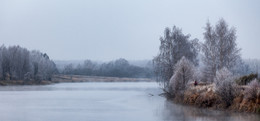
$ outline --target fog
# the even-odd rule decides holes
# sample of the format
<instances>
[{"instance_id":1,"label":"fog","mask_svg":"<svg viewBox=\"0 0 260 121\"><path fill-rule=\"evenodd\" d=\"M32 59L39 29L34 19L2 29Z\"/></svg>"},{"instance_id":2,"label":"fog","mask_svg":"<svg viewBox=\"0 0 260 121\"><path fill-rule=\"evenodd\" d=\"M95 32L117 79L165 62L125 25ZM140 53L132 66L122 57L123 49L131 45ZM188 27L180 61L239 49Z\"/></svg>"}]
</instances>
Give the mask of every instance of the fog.
<instances>
[{"instance_id":1,"label":"fog","mask_svg":"<svg viewBox=\"0 0 260 121\"><path fill-rule=\"evenodd\" d=\"M260 4L258 0L242 1L232 0L228 1L224 0L213 0L209 1L205 0L190 1L186 0L181 1L173 0L130 0L126 1L116 0L96 0L94 1L86 0L69 1L59 0L0 0L0 44L11 45L19 45L31 50L35 49L47 53L53 60L76 60L91 59L101 61L107 61L119 58L125 58L129 60L135 60L152 59L158 52L158 48L160 43L159 38L163 33L165 27L171 27L175 25L181 28L185 34L191 34L191 38L197 38L203 42L203 28L208 20L213 24L220 18L224 18L228 24L237 28L237 37L238 47L242 48L242 57L247 58L256 58L260 59L259 49L260 42L259 40L260 16L259 12L260 8Z\"/></svg>"}]
</instances>

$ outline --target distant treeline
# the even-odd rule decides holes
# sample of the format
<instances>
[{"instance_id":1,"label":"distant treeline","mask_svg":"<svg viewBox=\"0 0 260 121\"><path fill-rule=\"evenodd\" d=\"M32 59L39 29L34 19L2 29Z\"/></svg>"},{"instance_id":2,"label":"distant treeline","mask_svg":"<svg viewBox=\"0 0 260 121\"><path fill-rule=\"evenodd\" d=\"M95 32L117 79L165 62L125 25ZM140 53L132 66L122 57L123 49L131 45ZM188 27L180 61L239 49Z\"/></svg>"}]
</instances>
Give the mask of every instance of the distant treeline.
<instances>
[{"instance_id":1,"label":"distant treeline","mask_svg":"<svg viewBox=\"0 0 260 121\"><path fill-rule=\"evenodd\" d=\"M23 48L19 46L11 46L7 47L3 44L0 48L0 79L3 80L17 80L32 81L51 80L52 75L57 72L57 69L54 62L52 61L46 53L42 53L38 51L32 50L34 51L30 51L25 48Z\"/></svg>"},{"instance_id":2,"label":"distant treeline","mask_svg":"<svg viewBox=\"0 0 260 121\"><path fill-rule=\"evenodd\" d=\"M94 76L98 76L117 77L124 77L147 78L151 78L153 75L152 64L148 65L144 67L141 67L129 64L129 63L127 60L123 59L117 59L117 60L106 63L99 64L90 60L85 60L83 64L79 64L75 67L71 64L66 65L62 71L61 69L61 73L66 74L81 75Z\"/></svg>"}]
</instances>

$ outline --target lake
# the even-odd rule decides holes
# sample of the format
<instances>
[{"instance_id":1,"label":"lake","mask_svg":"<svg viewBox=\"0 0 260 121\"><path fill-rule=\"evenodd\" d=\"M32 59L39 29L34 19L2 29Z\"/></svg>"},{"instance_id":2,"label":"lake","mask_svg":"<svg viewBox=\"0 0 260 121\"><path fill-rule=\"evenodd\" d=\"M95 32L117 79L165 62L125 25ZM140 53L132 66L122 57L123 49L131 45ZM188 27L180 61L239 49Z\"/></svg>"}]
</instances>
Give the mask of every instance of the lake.
<instances>
[{"instance_id":1,"label":"lake","mask_svg":"<svg viewBox=\"0 0 260 121\"><path fill-rule=\"evenodd\" d=\"M256 114L240 113L233 113L222 111L209 110L175 104L158 95L162 92L157 83L153 82L89 82L85 83L62 83L50 85L38 86L0 86L0 120L3 121L211 121L260 121L260 116Z\"/></svg>"}]
</instances>

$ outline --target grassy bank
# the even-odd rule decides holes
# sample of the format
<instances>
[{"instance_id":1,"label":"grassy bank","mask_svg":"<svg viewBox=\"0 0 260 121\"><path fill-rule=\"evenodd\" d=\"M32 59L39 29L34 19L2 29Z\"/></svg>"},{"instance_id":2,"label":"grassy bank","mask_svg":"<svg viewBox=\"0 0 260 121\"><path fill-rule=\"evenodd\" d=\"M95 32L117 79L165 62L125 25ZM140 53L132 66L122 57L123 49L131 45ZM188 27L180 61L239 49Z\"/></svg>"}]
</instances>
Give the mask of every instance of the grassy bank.
<instances>
[{"instance_id":1,"label":"grassy bank","mask_svg":"<svg viewBox=\"0 0 260 121\"><path fill-rule=\"evenodd\" d=\"M238 112L244 112L259 113L260 115L260 89L258 89L257 93L257 97L253 99L247 98L246 94L247 95L245 90L250 87L244 86L240 86L237 88L238 94L233 100L231 104L232 105L227 105L222 101L222 97L218 95L215 91L215 85L213 84L200 84L196 86L189 84L189 89L185 90L184 95L180 96L171 97L171 95L167 94L167 98L174 101L174 102L179 103L191 105L198 107L213 109L224 110L228 110Z\"/></svg>"},{"instance_id":2,"label":"grassy bank","mask_svg":"<svg viewBox=\"0 0 260 121\"><path fill-rule=\"evenodd\" d=\"M52 81L43 81L45 80L41 81L30 81L16 80L1 80L0 83L1 86L18 85L47 85L53 83Z\"/></svg>"}]
</instances>

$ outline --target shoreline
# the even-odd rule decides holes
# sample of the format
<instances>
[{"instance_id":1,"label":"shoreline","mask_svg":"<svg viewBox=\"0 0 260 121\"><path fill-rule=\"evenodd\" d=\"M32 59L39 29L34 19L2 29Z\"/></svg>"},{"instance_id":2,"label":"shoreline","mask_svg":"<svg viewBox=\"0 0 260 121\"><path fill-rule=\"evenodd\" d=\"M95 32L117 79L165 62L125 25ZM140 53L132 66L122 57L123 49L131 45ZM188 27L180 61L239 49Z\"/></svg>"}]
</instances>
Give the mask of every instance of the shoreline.
<instances>
[{"instance_id":1,"label":"shoreline","mask_svg":"<svg viewBox=\"0 0 260 121\"><path fill-rule=\"evenodd\" d=\"M119 77L111 77L93 76L75 75L54 75L51 81L44 80L40 81L32 81L14 80L1 80L0 82L0 86L4 86L21 85L46 85L58 83L66 83L83 82L155 82L154 80L147 78L137 78Z\"/></svg>"},{"instance_id":2,"label":"shoreline","mask_svg":"<svg viewBox=\"0 0 260 121\"><path fill-rule=\"evenodd\" d=\"M220 96L216 94L214 90L214 86L211 84L207 85L203 85L193 86L189 89L184 92L184 96L180 98L180 97L177 96L173 97L168 93L165 92L163 95L167 98L165 99L172 101L173 103L192 106L199 108L203 108L215 110L224 111L238 112L253 113L260 114L260 97L258 97L254 100L250 100L246 98L245 97L244 99L245 95L244 91L246 87L241 86L239 90L239 94L233 99L232 104L228 106L222 101Z\"/></svg>"},{"instance_id":3,"label":"shoreline","mask_svg":"<svg viewBox=\"0 0 260 121\"><path fill-rule=\"evenodd\" d=\"M97 76L93 76L77 75L54 75L52 81L56 83L65 82L155 82L154 80L147 78L137 78L121 77L109 77Z\"/></svg>"},{"instance_id":4,"label":"shoreline","mask_svg":"<svg viewBox=\"0 0 260 121\"><path fill-rule=\"evenodd\" d=\"M11 86L22 85L20 86L27 85L46 85L53 84L53 82L51 81L45 81L47 80L39 81L30 81L16 80L1 80L0 82L0 86Z\"/></svg>"}]
</instances>

